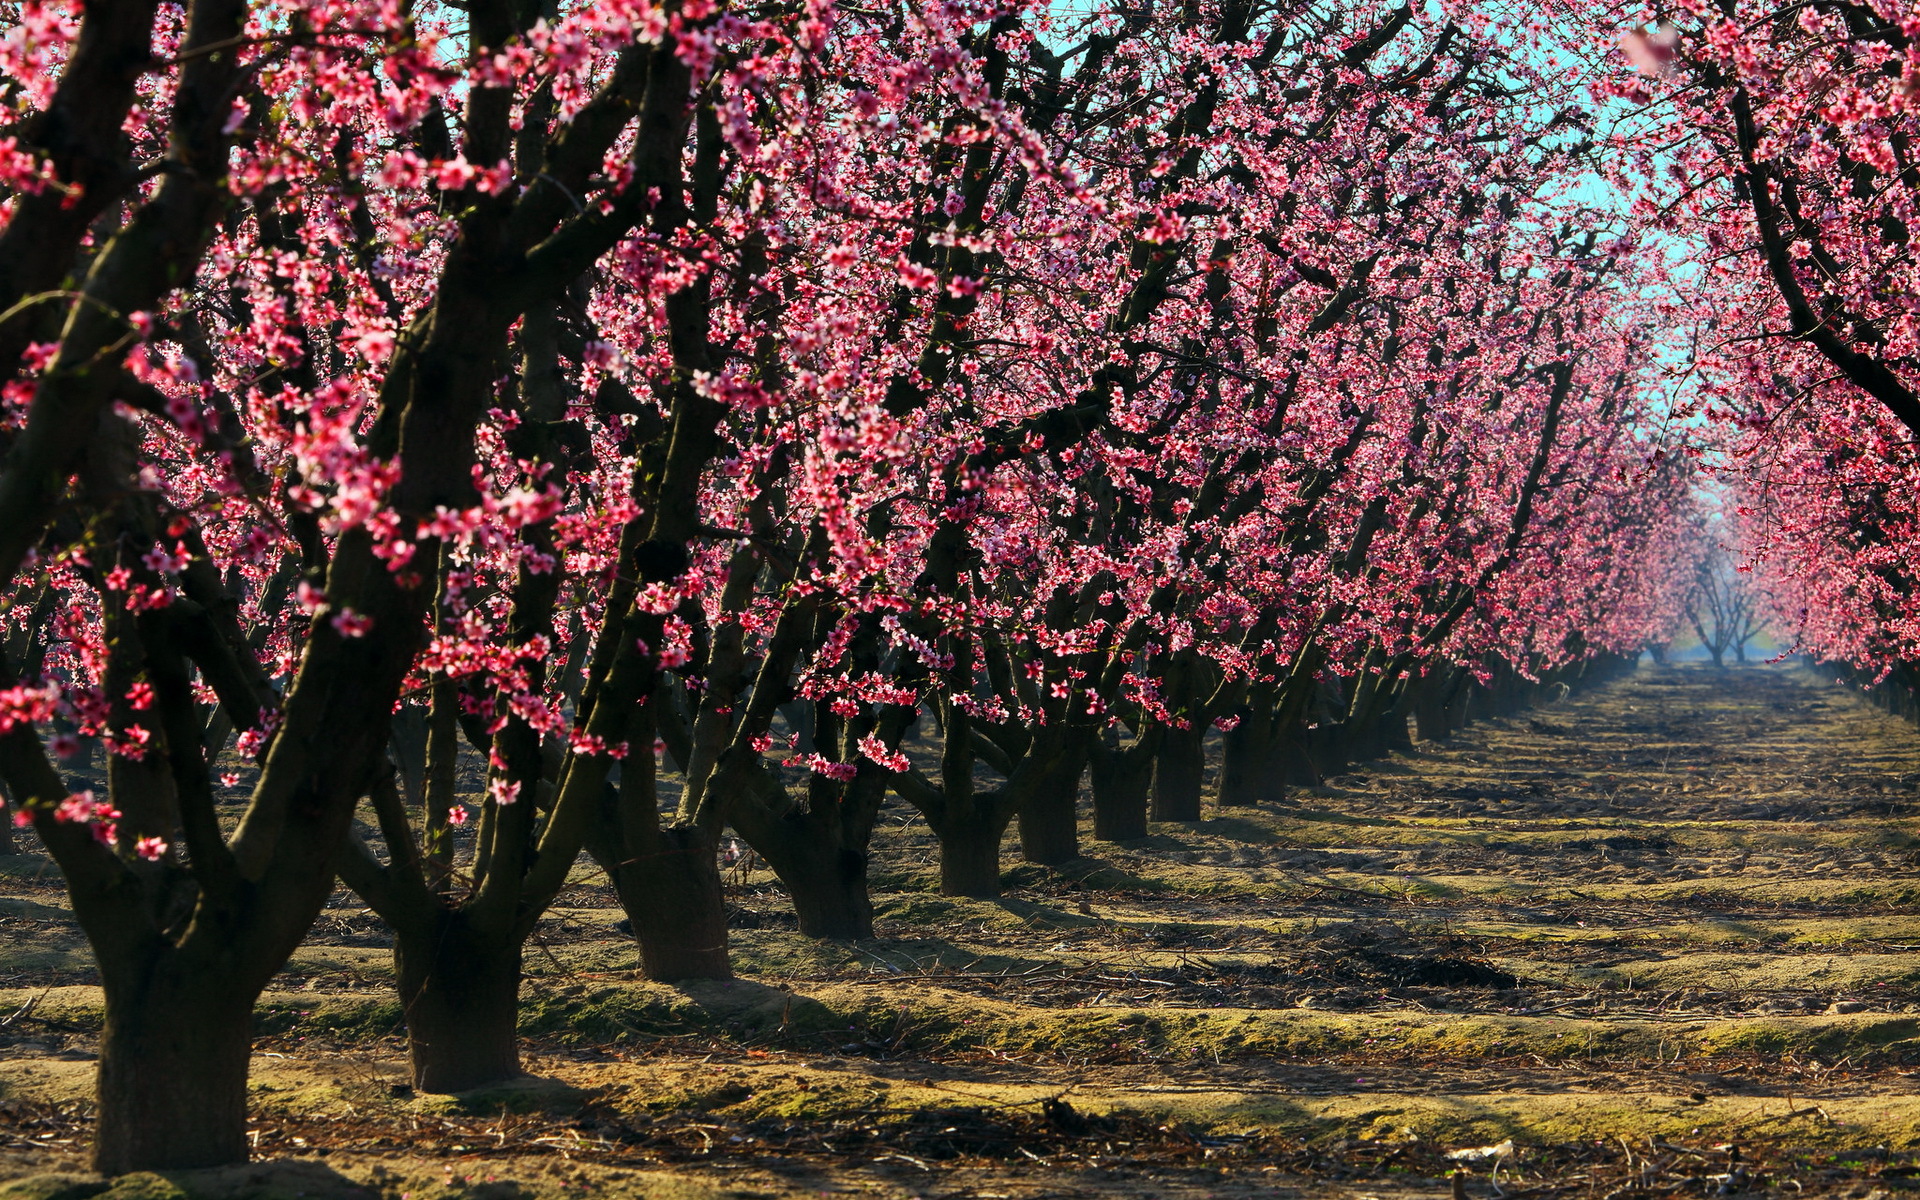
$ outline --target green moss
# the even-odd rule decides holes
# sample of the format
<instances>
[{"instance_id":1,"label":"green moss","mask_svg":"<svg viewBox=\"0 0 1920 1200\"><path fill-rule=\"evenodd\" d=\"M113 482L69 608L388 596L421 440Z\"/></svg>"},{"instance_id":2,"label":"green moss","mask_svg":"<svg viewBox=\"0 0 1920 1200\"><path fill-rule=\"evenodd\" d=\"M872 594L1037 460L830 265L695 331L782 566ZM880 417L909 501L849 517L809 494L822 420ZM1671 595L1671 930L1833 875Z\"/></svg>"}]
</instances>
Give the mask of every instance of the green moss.
<instances>
[{"instance_id":1,"label":"green moss","mask_svg":"<svg viewBox=\"0 0 1920 1200\"><path fill-rule=\"evenodd\" d=\"M746 1120L772 1120L794 1122L829 1122L857 1116L881 1115L883 1120L888 1115L890 1086L869 1081L862 1085L833 1081L796 1079L758 1088L748 1088L738 1082L710 1093L702 1107L721 1107L711 1101L723 1100L731 1118Z\"/></svg>"},{"instance_id":2,"label":"green moss","mask_svg":"<svg viewBox=\"0 0 1920 1200\"><path fill-rule=\"evenodd\" d=\"M99 1178L66 1174L41 1174L6 1183L0 1183L0 1200L90 1200L106 1190L109 1185Z\"/></svg>"},{"instance_id":3,"label":"green moss","mask_svg":"<svg viewBox=\"0 0 1920 1200\"><path fill-rule=\"evenodd\" d=\"M733 931L730 937L729 950L735 970L744 975L758 977L823 976L864 969L872 961L869 956L842 943L823 942L794 932L781 930Z\"/></svg>"},{"instance_id":4,"label":"green moss","mask_svg":"<svg viewBox=\"0 0 1920 1200\"><path fill-rule=\"evenodd\" d=\"M413 1110L425 1113L491 1115L505 1112L520 1114L537 1112L564 1113L578 1111L591 1097L593 1092L558 1079L529 1075L454 1094L422 1096L412 1103Z\"/></svg>"},{"instance_id":5,"label":"green moss","mask_svg":"<svg viewBox=\"0 0 1920 1200\"><path fill-rule=\"evenodd\" d=\"M267 1035L321 1036L344 1041L371 1040L399 1033L404 1030L404 1010L392 992L329 995L303 992L269 992L262 997L255 1010L256 1032Z\"/></svg>"},{"instance_id":6,"label":"green moss","mask_svg":"<svg viewBox=\"0 0 1920 1200\"><path fill-rule=\"evenodd\" d=\"M98 1193L99 1200L194 1200L192 1194L167 1177L151 1172L140 1172L118 1177L106 1191Z\"/></svg>"},{"instance_id":7,"label":"green moss","mask_svg":"<svg viewBox=\"0 0 1920 1200\"><path fill-rule=\"evenodd\" d=\"M576 986L523 994L519 1025L523 1034L549 1037L564 1044L616 1042L636 1038L698 1034L728 1037L744 1041L817 1032L833 1025L837 1018L828 1007L806 996L742 979L727 981L698 981L675 986L644 982Z\"/></svg>"}]
</instances>

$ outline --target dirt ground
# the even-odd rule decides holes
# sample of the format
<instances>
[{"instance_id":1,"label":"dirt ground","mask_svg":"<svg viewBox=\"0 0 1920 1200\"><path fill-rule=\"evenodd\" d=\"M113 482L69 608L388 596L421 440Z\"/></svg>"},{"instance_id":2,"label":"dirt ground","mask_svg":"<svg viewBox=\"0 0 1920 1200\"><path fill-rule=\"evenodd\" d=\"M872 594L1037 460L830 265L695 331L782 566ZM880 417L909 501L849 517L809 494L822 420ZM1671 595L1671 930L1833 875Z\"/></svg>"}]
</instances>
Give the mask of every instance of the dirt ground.
<instances>
[{"instance_id":1,"label":"dirt ground","mask_svg":"<svg viewBox=\"0 0 1920 1200\"><path fill-rule=\"evenodd\" d=\"M1233 810L1120 847L1085 840L1090 856L1058 870L1016 865L1008 898L992 903L938 897L925 827L892 808L879 847L880 938L856 944L804 940L771 876L748 865L731 879L737 981L672 987L640 981L609 890L585 869L529 952L523 1019L529 1080L461 1098L409 1093L384 930L343 892L261 1004L254 1069L256 1166L221 1172L92 1181L82 1171L100 996L56 875L36 856L0 861L0 1181L0 1200L180 1197L787 1197L1388 1197L1448 1194L1456 1170L1469 1197L1829 1194L1868 1200L1920 1185L1920 736L1830 681L1785 668L1647 668L1606 688L1361 769L1268 810Z\"/></svg>"}]
</instances>

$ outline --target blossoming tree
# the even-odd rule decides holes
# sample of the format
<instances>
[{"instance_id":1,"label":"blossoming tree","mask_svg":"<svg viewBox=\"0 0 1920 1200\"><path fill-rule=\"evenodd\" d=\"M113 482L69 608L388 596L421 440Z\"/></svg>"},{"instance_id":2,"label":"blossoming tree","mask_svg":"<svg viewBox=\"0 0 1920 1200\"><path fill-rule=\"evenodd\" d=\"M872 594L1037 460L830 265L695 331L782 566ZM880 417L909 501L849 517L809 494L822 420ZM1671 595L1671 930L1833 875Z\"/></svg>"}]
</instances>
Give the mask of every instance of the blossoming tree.
<instances>
[{"instance_id":1,"label":"blossoming tree","mask_svg":"<svg viewBox=\"0 0 1920 1200\"><path fill-rule=\"evenodd\" d=\"M1652 453L1644 251L1552 182L1582 151L1561 87L1501 25L1364 2L1148 6L1082 15L997 0L911 5L564 4L94 0L82 8L29 2L5 33L0 230L0 587L0 782L64 872L107 993L96 1162L107 1171L243 1159L250 1010L341 878L390 924L417 1086L450 1091L513 1074L521 948L586 849L606 868L656 979L729 972L717 851L730 825L779 872L810 935L869 934L868 841L889 792L917 807L940 838L943 890L992 895L1008 826L1041 862L1074 853L1079 779L1091 775L1101 837L1199 816L1205 733L1232 727L1221 802L1254 803L1320 708L1327 755L1362 753L1426 694L1496 670L1520 680L1632 648L1673 617L1655 596L1687 513L1688 468Z\"/></svg>"}]
</instances>

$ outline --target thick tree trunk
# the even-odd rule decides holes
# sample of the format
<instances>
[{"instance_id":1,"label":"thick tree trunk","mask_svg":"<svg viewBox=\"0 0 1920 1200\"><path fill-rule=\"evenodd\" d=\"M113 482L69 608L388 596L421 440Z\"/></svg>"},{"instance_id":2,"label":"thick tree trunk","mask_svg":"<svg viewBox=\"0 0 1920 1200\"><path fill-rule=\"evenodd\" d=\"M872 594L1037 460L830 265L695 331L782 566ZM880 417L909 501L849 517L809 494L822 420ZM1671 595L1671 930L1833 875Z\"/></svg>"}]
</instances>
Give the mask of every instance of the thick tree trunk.
<instances>
[{"instance_id":1,"label":"thick tree trunk","mask_svg":"<svg viewBox=\"0 0 1920 1200\"><path fill-rule=\"evenodd\" d=\"M1269 702L1252 708L1243 715L1239 723L1225 734L1222 767L1216 787L1217 803L1223 807L1252 807L1264 802L1285 800L1285 780L1280 756L1276 717Z\"/></svg>"},{"instance_id":2,"label":"thick tree trunk","mask_svg":"<svg viewBox=\"0 0 1920 1200\"><path fill-rule=\"evenodd\" d=\"M188 1169L244 1162L248 1155L246 1123L253 990L223 974L206 970L182 979L165 969L134 985L109 986L106 1026L102 1037L98 1073L94 1166L101 1174L114 1175L136 1170Z\"/></svg>"},{"instance_id":3,"label":"thick tree trunk","mask_svg":"<svg viewBox=\"0 0 1920 1200\"><path fill-rule=\"evenodd\" d=\"M1509 715L1508 689L1508 674L1504 664L1496 663L1490 672L1488 681L1484 686L1478 689L1481 694L1479 698L1484 702L1482 706L1489 717L1499 719Z\"/></svg>"},{"instance_id":4,"label":"thick tree trunk","mask_svg":"<svg viewBox=\"0 0 1920 1200\"><path fill-rule=\"evenodd\" d=\"M1303 749L1311 769L1319 779L1324 780L1343 773L1350 762L1350 740L1345 725L1325 723L1306 731L1302 741Z\"/></svg>"},{"instance_id":5,"label":"thick tree trunk","mask_svg":"<svg viewBox=\"0 0 1920 1200\"><path fill-rule=\"evenodd\" d=\"M1329 728L1329 736L1323 762L1323 772L1329 776L1343 774L1357 764L1378 755L1374 730L1345 723Z\"/></svg>"},{"instance_id":6,"label":"thick tree trunk","mask_svg":"<svg viewBox=\"0 0 1920 1200\"><path fill-rule=\"evenodd\" d=\"M1455 683L1447 697L1444 708L1444 724L1448 736L1462 732L1474 718L1473 701L1477 690L1470 676L1463 671L1461 678Z\"/></svg>"},{"instance_id":7,"label":"thick tree trunk","mask_svg":"<svg viewBox=\"0 0 1920 1200\"><path fill-rule=\"evenodd\" d=\"M868 873L871 832L887 787L884 779L861 778L836 795L814 794L806 804L791 804L784 788L773 778L758 773L737 784L740 796L729 808L733 828L775 872L789 893L803 935L828 939L861 939L873 937L873 907L869 892Z\"/></svg>"},{"instance_id":8,"label":"thick tree trunk","mask_svg":"<svg viewBox=\"0 0 1920 1200\"><path fill-rule=\"evenodd\" d=\"M1386 752L1412 753L1413 741L1409 727L1409 701L1403 697L1396 701L1380 719L1379 742Z\"/></svg>"},{"instance_id":9,"label":"thick tree trunk","mask_svg":"<svg viewBox=\"0 0 1920 1200\"><path fill-rule=\"evenodd\" d=\"M675 825L661 828L652 839L653 851L621 864L612 872L617 894L640 944L642 968L648 978L666 983L692 979L731 979L725 907L714 839L698 826Z\"/></svg>"},{"instance_id":10,"label":"thick tree trunk","mask_svg":"<svg viewBox=\"0 0 1920 1200\"><path fill-rule=\"evenodd\" d=\"M978 811L949 815L939 830L941 893L945 895L991 898L1001 894L999 855L1005 825L992 811L991 804L977 804Z\"/></svg>"},{"instance_id":11,"label":"thick tree trunk","mask_svg":"<svg viewBox=\"0 0 1920 1200\"><path fill-rule=\"evenodd\" d=\"M1155 759L1152 794L1152 819L1162 821L1197 821L1201 819L1202 791L1204 775L1204 737L1206 726L1202 724L1188 729L1167 729Z\"/></svg>"},{"instance_id":12,"label":"thick tree trunk","mask_svg":"<svg viewBox=\"0 0 1920 1200\"><path fill-rule=\"evenodd\" d=\"M1094 745L1089 774L1094 810L1094 836L1102 841L1118 842L1145 838L1149 834L1148 801L1152 778L1152 760L1138 748L1116 749L1099 742Z\"/></svg>"},{"instance_id":13,"label":"thick tree trunk","mask_svg":"<svg viewBox=\"0 0 1920 1200\"><path fill-rule=\"evenodd\" d=\"M873 908L868 885L868 855L863 845L847 845L849 831L836 819L841 815L817 808L799 809L777 816L753 812L747 802L735 808L735 828L777 874L788 893L798 919L800 932L809 937L828 939L861 939L873 937Z\"/></svg>"},{"instance_id":14,"label":"thick tree trunk","mask_svg":"<svg viewBox=\"0 0 1920 1200\"><path fill-rule=\"evenodd\" d=\"M416 930L397 930L394 955L399 994L405 1015L414 1088L422 1092L451 1094L520 1076L517 1039L518 993L522 970L521 945L516 939L485 936L473 931L465 914L444 911Z\"/></svg>"},{"instance_id":15,"label":"thick tree trunk","mask_svg":"<svg viewBox=\"0 0 1920 1200\"><path fill-rule=\"evenodd\" d=\"M1019 809L1019 831L1022 856L1027 862L1056 865L1070 861L1079 856L1077 837L1078 824L1079 775L1076 771L1073 780L1059 779L1056 786L1038 788L1024 798Z\"/></svg>"},{"instance_id":16,"label":"thick tree trunk","mask_svg":"<svg viewBox=\"0 0 1920 1200\"><path fill-rule=\"evenodd\" d=\"M1416 734L1420 741L1430 742L1441 740L1451 732L1447 718L1448 703L1459 685L1458 672L1452 669L1438 669L1412 684L1413 711Z\"/></svg>"},{"instance_id":17,"label":"thick tree trunk","mask_svg":"<svg viewBox=\"0 0 1920 1200\"><path fill-rule=\"evenodd\" d=\"M789 891L798 919L800 932L809 937L825 939L864 939L873 937L873 907L868 887L866 854L850 849L840 849L831 854L832 862L816 866L810 862L801 870L781 876Z\"/></svg>"}]
</instances>

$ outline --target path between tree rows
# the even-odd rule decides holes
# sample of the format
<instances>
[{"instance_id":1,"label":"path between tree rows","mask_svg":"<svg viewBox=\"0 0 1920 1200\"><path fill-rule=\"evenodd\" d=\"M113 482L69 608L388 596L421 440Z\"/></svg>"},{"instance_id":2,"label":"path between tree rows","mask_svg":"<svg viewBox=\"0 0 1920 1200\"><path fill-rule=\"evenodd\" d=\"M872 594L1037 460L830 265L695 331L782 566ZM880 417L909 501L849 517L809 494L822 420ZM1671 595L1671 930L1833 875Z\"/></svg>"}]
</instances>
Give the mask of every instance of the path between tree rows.
<instances>
[{"instance_id":1,"label":"path between tree rows","mask_svg":"<svg viewBox=\"0 0 1920 1200\"><path fill-rule=\"evenodd\" d=\"M1456 1162L1473 1172L1468 1193L1489 1196L1495 1156L1505 1194L1708 1194L1753 1187L1866 1195L1920 1174L1920 735L1828 681L1784 668L1645 668L1616 684L1342 776L1278 809L1235 811L1114 848L1057 871L1018 866L1000 903L938 897L925 833L900 815L880 847L881 939L852 946L804 940L764 871L735 880L736 982L672 987L640 982L608 891L585 869L530 955L523 1024L534 1082L458 1099L407 1095L385 934L349 895L339 896L263 1004L254 1070L260 1166L174 1181L205 1196L776 1196L841 1192L897 1196L1433 1194ZM39 1176L0 1197L60 1195L45 1173L78 1173L100 1003L85 949L45 860L28 857L0 865L0 1178ZM117 1200L174 1194L151 1178L103 1193ZM1513 1140L1512 1154L1446 1156Z\"/></svg>"}]
</instances>

